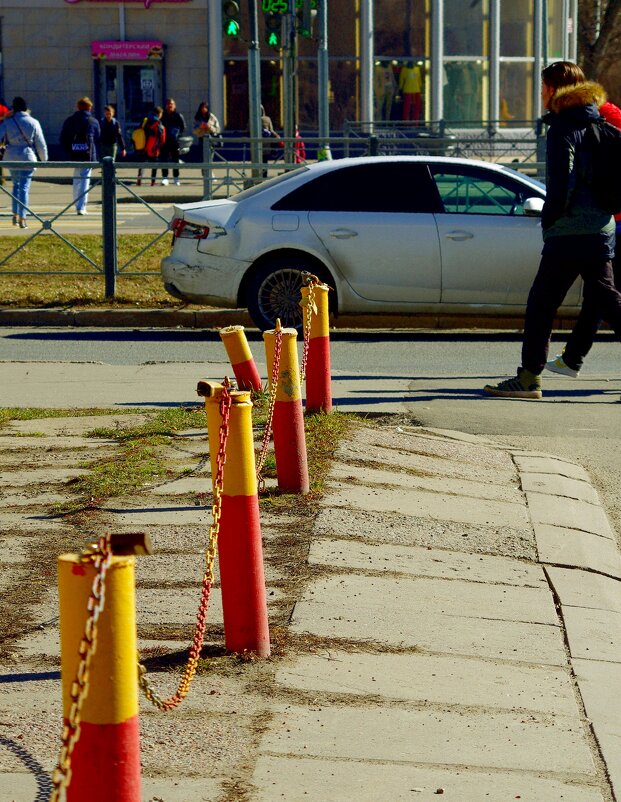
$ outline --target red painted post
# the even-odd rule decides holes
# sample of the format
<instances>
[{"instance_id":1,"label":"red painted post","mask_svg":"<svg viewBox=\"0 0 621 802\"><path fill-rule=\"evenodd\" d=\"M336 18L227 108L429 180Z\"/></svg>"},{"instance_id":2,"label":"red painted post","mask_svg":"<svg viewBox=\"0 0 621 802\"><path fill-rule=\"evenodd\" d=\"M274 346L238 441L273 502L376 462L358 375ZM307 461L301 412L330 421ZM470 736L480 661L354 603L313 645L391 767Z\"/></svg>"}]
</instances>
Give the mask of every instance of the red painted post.
<instances>
[{"instance_id":1,"label":"red painted post","mask_svg":"<svg viewBox=\"0 0 621 802\"><path fill-rule=\"evenodd\" d=\"M274 447L277 470L278 488L286 492L305 494L310 490L307 460L297 347L297 331L292 328L281 329L277 320L277 328L264 332L269 381L271 390L277 337L281 338L280 360L273 418L273 431Z\"/></svg>"},{"instance_id":2,"label":"red painted post","mask_svg":"<svg viewBox=\"0 0 621 802\"><path fill-rule=\"evenodd\" d=\"M263 658L270 655L269 629L266 598L253 437L250 394L246 391L232 391L226 461L224 466L218 550L226 648L233 653L252 652ZM219 406L223 387L216 382L202 381L198 385L198 394L205 396L212 471L212 479L217 475L217 456L220 443L219 436L222 417Z\"/></svg>"},{"instance_id":3,"label":"red painted post","mask_svg":"<svg viewBox=\"0 0 621 802\"><path fill-rule=\"evenodd\" d=\"M262 383L248 344L243 326L235 325L220 329L220 335L228 355L239 388L243 390L253 390L259 393L262 389Z\"/></svg>"},{"instance_id":4,"label":"red painted post","mask_svg":"<svg viewBox=\"0 0 621 802\"><path fill-rule=\"evenodd\" d=\"M325 283L302 287L303 332L309 331L309 339L305 373L306 377L306 412L324 412L328 413L332 411L331 370L329 328L329 314L328 293L330 288Z\"/></svg>"}]
</instances>

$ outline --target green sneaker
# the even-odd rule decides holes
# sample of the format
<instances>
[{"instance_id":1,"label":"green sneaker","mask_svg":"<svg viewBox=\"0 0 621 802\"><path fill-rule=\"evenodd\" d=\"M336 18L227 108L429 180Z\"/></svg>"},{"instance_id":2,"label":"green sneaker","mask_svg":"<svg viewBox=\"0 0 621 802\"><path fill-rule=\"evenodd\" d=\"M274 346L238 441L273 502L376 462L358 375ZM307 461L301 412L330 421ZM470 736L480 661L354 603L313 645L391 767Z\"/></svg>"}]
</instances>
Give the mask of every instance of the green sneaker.
<instances>
[{"instance_id":1,"label":"green sneaker","mask_svg":"<svg viewBox=\"0 0 621 802\"><path fill-rule=\"evenodd\" d=\"M534 399L542 399L541 382L540 375L534 374L523 368L519 368L516 377L505 380L496 385L486 385L483 392L488 395L498 397Z\"/></svg>"}]
</instances>

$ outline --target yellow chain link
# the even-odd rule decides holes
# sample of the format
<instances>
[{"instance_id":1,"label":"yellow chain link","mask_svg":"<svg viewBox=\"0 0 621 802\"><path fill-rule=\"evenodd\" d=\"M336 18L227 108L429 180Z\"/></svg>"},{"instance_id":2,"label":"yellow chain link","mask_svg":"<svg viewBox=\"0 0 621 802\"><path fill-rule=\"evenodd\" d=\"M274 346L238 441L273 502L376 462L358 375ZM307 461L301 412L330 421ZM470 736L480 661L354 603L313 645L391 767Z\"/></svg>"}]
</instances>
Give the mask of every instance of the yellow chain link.
<instances>
[{"instance_id":1,"label":"yellow chain link","mask_svg":"<svg viewBox=\"0 0 621 802\"><path fill-rule=\"evenodd\" d=\"M282 331L279 318L276 322L275 332L274 353L269 399L261 450L257 459L256 474L259 492L263 492L265 488L265 481L261 474L267 454L272 427L276 396L278 385L282 346Z\"/></svg>"},{"instance_id":2,"label":"yellow chain link","mask_svg":"<svg viewBox=\"0 0 621 802\"><path fill-rule=\"evenodd\" d=\"M224 466L226 461L226 448L229 432L229 424L231 404L230 383L225 377L224 388L220 402L220 412L222 419L219 431L219 447L216 459L216 471L213 487L212 521L209 532L209 540L206 555L206 569L203 577L201 595L197 617L197 623L186 666L176 692L171 697L164 699L156 691L147 678L147 670L143 663L138 663L140 686L146 698L161 711L169 711L177 707L187 695L195 675L204 639L209 598L214 579L214 569L221 514Z\"/></svg>"},{"instance_id":3,"label":"yellow chain link","mask_svg":"<svg viewBox=\"0 0 621 802\"><path fill-rule=\"evenodd\" d=\"M304 329L304 335L303 350L300 371L300 381L304 383L306 375L306 370L310 340L310 334L313 314L317 314L317 308L314 297L314 287L321 283L317 277L312 274L304 272L303 279L308 289L308 295L302 299L301 304L305 306L307 311Z\"/></svg>"},{"instance_id":4,"label":"yellow chain link","mask_svg":"<svg viewBox=\"0 0 621 802\"><path fill-rule=\"evenodd\" d=\"M80 658L76 675L71 687L71 705L67 724L63 727L62 740L57 765L52 774L52 789L49 798L50 802L59 802L63 788L69 787L71 779L71 760L73 751L80 737L81 710L89 692L90 665L97 648L97 626L99 617L105 606L105 580L112 556L110 541L110 534L106 534L96 543L90 545L89 550L80 556L83 562L92 561L96 572L87 604L88 617L78 651Z\"/></svg>"}]
</instances>

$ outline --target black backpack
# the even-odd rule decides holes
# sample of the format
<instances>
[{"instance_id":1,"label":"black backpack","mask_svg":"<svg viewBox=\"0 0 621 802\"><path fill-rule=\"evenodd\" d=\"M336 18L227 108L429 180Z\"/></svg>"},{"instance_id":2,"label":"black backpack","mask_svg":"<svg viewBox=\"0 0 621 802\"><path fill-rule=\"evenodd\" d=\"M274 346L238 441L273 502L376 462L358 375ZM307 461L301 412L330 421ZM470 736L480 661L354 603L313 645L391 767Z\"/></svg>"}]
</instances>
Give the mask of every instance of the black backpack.
<instances>
[{"instance_id":1,"label":"black backpack","mask_svg":"<svg viewBox=\"0 0 621 802\"><path fill-rule=\"evenodd\" d=\"M621 131L603 118L599 118L596 122L591 123L586 135L588 143L588 150L591 156L590 186L595 201L606 213L613 214L621 213Z\"/></svg>"},{"instance_id":2,"label":"black backpack","mask_svg":"<svg viewBox=\"0 0 621 802\"><path fill-rule=\"evenodd\" d=\"M82 161L89 161L90 152L89 129L88 123L79 127L74 131L70 146L73 160Z\"/></svg>"}]
</instances>

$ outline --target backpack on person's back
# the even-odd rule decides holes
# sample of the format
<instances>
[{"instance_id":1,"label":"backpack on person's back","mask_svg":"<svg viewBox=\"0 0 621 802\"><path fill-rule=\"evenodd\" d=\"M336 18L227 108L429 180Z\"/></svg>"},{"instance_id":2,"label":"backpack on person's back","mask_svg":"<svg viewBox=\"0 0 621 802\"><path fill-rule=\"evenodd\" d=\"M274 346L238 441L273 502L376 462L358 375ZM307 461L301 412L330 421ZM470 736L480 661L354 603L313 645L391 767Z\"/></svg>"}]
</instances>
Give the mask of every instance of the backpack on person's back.
<instances>
[{"instance_id":1,"label":"backpack on person's back","mask_svg":"<svg viewBox=\"0 0 621 802\"><path fill-rule=\"evenodd\" d=\"M147 119L143 126L146 138L144 150L148 158L157 158L160 154L162 146L166 140L166 129L159 119L151 120Z\"/></svg>"},{"instance_id":2,"label":"backpack on person's back","mask_svg":"<svg viewBox=\"0 0 621 802\"><path fill-rule=\"evenodd\" d=\"M612 215L621 212L621 131L601 117L596 121L591 123L587 131L588 150L591 156L590 185L593 196L597 204L606 212Z\"/></svg>"}]
</instances>

